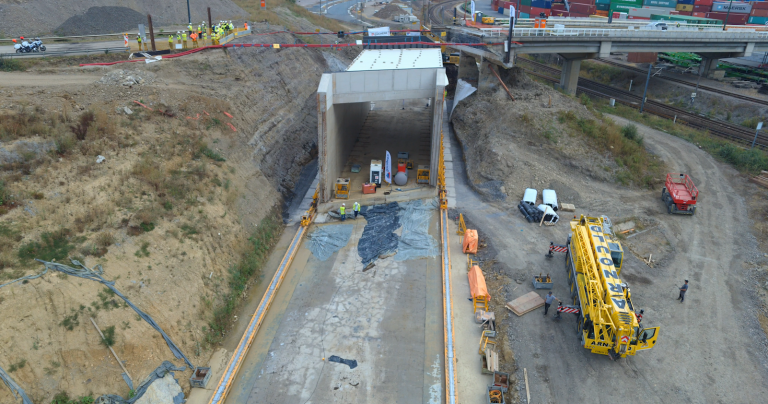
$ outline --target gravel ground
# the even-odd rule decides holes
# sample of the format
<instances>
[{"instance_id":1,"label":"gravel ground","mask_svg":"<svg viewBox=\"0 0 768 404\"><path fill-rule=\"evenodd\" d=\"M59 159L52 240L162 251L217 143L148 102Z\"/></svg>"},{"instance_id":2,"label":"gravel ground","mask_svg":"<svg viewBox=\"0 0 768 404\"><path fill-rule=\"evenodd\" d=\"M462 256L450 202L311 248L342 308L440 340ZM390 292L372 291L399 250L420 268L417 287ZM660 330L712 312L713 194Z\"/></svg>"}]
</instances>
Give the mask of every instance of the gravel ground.
<instances>
[{"instance_id":1,"label":"gravel ground","mask_svg":"<svg viewBox=\"0 0 768 404\"><path fill-rule=\"evenodd\" d=\"M53 31L58 35L66 36L102 34L108 32L115 32L131 30L138 26L138 24L146 24L147 20L146 16L132 9L125 7L90 7L85 14L72 16Z\"/></svg>"}]
</instances>

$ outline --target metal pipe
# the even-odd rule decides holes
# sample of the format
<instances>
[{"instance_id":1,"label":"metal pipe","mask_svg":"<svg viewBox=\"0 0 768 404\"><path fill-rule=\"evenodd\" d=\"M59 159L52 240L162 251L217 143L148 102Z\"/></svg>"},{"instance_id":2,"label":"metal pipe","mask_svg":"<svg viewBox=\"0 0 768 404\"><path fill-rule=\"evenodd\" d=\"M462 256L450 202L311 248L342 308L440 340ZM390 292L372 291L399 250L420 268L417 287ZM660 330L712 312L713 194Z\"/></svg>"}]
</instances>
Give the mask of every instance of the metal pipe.
<instances>
[{"instance_id":1,"label":"metal pipe","mask_svg":"<svg viewBox=\"0 0 768 404\"><path fill-rule=\"evenodd\" d=\"M651 75L651 72L653 64L651 62L649 65L647 79L646 78L645 89L643 95L642 102L641 100L640 113L644 112L643 111L644 105L645 104L648 87Z\"/></svg>"},{"instance_id":2,"label":"metal pipe","mask_svg":"<svg viewBox=\"0 0 768 404\"><path fill-rule=\"evenodd\" d=\"M726 31L726 27L728 23L729 16L732 6L732 1L734 0L730 0L729 5L728 11L724 23L723 27L723 31Z\"/></svg>"},{"instance_id":3,"label":"metal pipe","mask_svg":"<svg viewBox=\"0 0 768 404\"><path fill-rule=\"evenodd\" d=\"M190 5L189 0L187 0L188 16L188 24L191 24L191 18Z\"/></svg>"},{"instance_id":4,"label":"metal pipe","mask_svg":"<svg viewBox=\"0 0 768 404\"><path fill-rule=\"evenodd\" d=\"M515 101L515 99L512 95L510 91L503 81L498 73L495 69L493 69L491 63L490 65L489 63L488 68L496 77L504 89L513 101Z\"/></svg>"}]
</instances>

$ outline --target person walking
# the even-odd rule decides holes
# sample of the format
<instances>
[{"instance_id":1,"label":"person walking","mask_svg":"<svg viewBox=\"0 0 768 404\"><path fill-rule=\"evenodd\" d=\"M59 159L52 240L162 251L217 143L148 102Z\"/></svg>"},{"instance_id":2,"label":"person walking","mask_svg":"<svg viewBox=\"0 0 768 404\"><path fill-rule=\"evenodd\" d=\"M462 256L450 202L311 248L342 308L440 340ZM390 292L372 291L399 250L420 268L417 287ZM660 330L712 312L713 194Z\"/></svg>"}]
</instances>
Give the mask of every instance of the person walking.
<instances>
[{"instance_id":1,"label":"person walking","mask_svg":"<svg viewBox=\"0 0 768 404\"><path fill-rule=\"evenodd\" d=\"M545 303L544 308L545 306L544 314L542 315L546 316L548 312L548 309L555 299L556 300L561 303L561 300L557 298L553 295L551 291L550 291L545 298Z\"/></svg>"},{"instance_id":2,"label":"person walking","mask_svg":"<svg viewBox=\"0 0 768 404\"><path fill-rule=\"evenodd\" d=\"M140 35L137 35L136 40L137 40L138 48L139 51L142 51L142 40Z\"/></svg>"},{"instance_id":3,"label":"person walking","mask_svg":"<svg viewBox=\"0 0 768 404\"><path fill-rule=\"evenodd\" d=\"M173 40L173 35L169 35L168 40L169 51L170 49L171 51L174 47Z\"/></svg>"},{"instance_id":4,"label":"person walking","mask_svg":"<svg viewBox=\"0 0 768 404\"><path fill-rule=\"evenodd\" d=\"M683 303L685 295L688 289L688 280L685 280L685 284L679 289L680 291L679 296L677 300L680 300L681 303Z\"/></svg>"},{"instance_id":5,"label":"person walking","mask_svg":"<svg viewBox=\"0 0 768 404\"><path fill-rule=\"evenodd\" d=\"M353 206L354 218L356 219L359 213L360 209L360 205L358 202L354 202Z\"/></svg>"},{"instance_id":6,"label":"person walking","mask_svg":"<svg viewBox=\"0 0 768 404\"><path fill-rule=\"evenodd\" d=\"M342 205L339 209L341 220L341 221L345 221L346 217L346 209L345 204L342 204Z\"/></svg>"},{"instance_id":7,"label":"person walking","mask_svg":"<svg viewBox=\"0 0 768 404\"><path fill-rule=\"evenodd\" d=\"M183 44L183 48L184 50L188 49L187 44L187 32L183 32L182 34Z\"/></svg>"}]
</instances>

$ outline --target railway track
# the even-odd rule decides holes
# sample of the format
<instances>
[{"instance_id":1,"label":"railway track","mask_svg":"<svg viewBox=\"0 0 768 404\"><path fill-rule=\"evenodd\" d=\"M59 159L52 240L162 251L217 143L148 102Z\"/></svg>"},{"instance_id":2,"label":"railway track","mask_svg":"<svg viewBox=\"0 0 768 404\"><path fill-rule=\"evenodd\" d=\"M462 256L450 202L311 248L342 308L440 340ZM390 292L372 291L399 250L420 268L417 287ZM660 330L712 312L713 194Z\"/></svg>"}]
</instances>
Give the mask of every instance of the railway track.
<instances>
[{"instance_id":1,"label":"railway track","mask_svg":"<svg viewBox=\"0 0 768 404\"><path fill-rule=\"evenodd\" d=\"M754 131L737 125L711 119L655 101L647 100L644 107L644 111L668 119L673 119L677 122L696 129L705 130L714 135L739 143L750 145L754 138ZM642 97L587 79L579 78L577 93L584 93L590 96L609 99L613 98L618 103L639 109ZM528 73L554 83L559 82L560 70L527 59L517 58L518 64L530 66L536 70L527 69L521 65ZM762 149L768 149L768 135L758 135L756 145Z\"/></svg>"},{"instance_id":2,"label":"railway track","mask_svg":"<svg viewBox=\"0 0 768 404\"><path fill-rule=\"evenodd\" d=\"M431 24L437 24L444 25L445 23L443 16L447 6L455 5L462 2L454 0L443 0L445 1L434 2L429 8L428 14ZM449 25L451 22L449 20Z\"/></svg>"},{"instance_id":3,"label":"railway track","mask_svg":"<svg viewBox=\"0 0 768 404\"><path fill-rule=\"evenodd\" d=\"M768 106L768 101L752 97L734 93L724 90L712 87L706 86L700 84L699 89L714 93L725 95L730 97L763 105ZM634 67L610 60L604 59L595 59L601 62L635 72L639 73L646 74L647 70ZM668 77L655 76L662 79L696 88L696 83L680 79Z\"/></svg>"}]
</instances>

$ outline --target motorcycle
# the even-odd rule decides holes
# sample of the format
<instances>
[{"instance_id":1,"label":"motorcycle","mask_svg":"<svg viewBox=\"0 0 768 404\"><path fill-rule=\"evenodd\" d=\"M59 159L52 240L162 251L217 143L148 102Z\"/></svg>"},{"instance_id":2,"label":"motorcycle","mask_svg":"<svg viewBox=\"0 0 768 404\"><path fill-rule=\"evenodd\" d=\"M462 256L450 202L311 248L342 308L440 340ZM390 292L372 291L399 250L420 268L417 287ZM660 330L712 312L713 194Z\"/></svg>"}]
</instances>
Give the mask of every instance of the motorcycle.
<instances>
[{"instance_id":1,"label":"motorcycle","mask_svg":"<svg viewBox=\"0 0 768 404\"><path fill-rule=\"evenodd\" d=\"M33 52L47 51L45 46L39 38L35 38L35 42L34 40L31 44L32 53Z\"/></svg>"},{"instance_id":2,"label":"motorcycle","mask_svg":"<svg viewBox=\"0 0 768 404\"><path fill-rule=\"evenodd\" d=\"M27 53L32 52L32 48L28 42L24 41L20 44L15 40L12 41L15 43L14 48L17 54L18 53Z\"/></svg>"}]
</instances>

